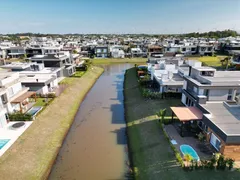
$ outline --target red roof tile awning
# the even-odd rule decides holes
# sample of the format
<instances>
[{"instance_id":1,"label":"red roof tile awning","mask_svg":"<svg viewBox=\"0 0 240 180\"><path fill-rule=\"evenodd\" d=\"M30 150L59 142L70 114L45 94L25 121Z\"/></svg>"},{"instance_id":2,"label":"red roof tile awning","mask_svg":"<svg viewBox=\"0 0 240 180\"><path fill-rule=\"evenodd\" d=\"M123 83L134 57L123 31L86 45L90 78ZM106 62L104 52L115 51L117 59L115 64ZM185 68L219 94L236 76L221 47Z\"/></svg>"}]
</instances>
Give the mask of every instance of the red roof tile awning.
<instances>
[{"instance_id":1,"label":"red roof tile awning","mask_svg":"<svg viewBox=\"0 0 240 180\"><path fill-rule=\"evenodd\" d=\"M179 120L183 122L197 120L202 120L203 114L197 107L171 107L171 109L176 116L177 116Z\"/></svg>"}]
</instances>

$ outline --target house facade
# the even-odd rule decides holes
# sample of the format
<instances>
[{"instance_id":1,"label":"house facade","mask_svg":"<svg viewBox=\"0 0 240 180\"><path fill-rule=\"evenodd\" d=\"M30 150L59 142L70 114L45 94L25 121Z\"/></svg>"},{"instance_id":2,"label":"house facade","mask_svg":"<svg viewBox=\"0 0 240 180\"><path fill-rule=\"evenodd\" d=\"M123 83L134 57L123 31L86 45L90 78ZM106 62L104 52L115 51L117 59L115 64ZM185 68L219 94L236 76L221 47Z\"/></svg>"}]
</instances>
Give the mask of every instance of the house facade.
<instances>
[{"instance_id":1,"label":"house facade","mask_svg":"<svg viewBox=\"0 0 240 180\"><path fill-rule=\"evenodd\" d=\"M213 54L214 50L214 46L212 45L208 45L200 44L198 47L198 53L201 55L210 55L211 56Z\"/></svg>"},{"instance_id":2,"label":"house facade","mask_svg":"<svg viewBox=\"0 0 240 180\"><path fill-rule=\"evenodd\" d=\"M238 71L216 71L216 69L209 67L198 67L196 68L191 68L189 75L184 77L184 82L181 101L184 105L189 106L194 106L198 108L202 111L203 115L202 120L198 122L199 127L203 130L207 140L217 152L223 153L226 157L232 158L236 160L240 160L240 122L240 103L239 105L240 86L239 82L240 72Z\"/></svg>"},{"instance_id":3,"label":"house facade","mask_svg":"<svg viewBox=\"0 0 240 180\"><path fill-rule=\"evenodd\" d=\"M96 46L95 49L95 54L96 58L108 58L110 53L109 50L108 46Z\"/></svg>"},{"instance_id":4,"label":"house facade","mask_svg":"<svg viewBox=\"0 0 240 180\"><path fill-rule=\"evenodd\" d=\"M30 93L29 88L22 86L21 82L22 78L21 76L20 78L19 72L8 72L4 70L0 70L0 97L1 95L0 102L0 127L4 127L7 123L8 116L7 115L8 113L19 112L25 113L27 111L32 107L34 103L30 100L30 97L36 93L32 92L31 91Z\"/></svg>"},{"instance_id":5,"label":"house facade","mask_svg":"<svg viewBox=\"0 0 240 180\"><path fill-rule=\"evenodd\" d=\"M61 68L61 70L58 75L59 78L61 76L68 77L72 75L76 72L76 66L73 61L73 59L71 55L68 54L70 53L65 52L61 53L61 52L57 54L39 55L37 55L31 58L30 59L31 62L35 62L39 64L44 64L44 67L49 68Z\"/></svg>"},{"instance_id":6,"label":"house facade","mask_svg":"<svg viewBox=\"0 0 240 180\"><path fill-rule=\"evenodd\" d=\"M24 47L18 46L16 47L11 47L7 48L7 56L11 58L19 58L24 56L26 52Z\"/></svg>"}]
</instances>

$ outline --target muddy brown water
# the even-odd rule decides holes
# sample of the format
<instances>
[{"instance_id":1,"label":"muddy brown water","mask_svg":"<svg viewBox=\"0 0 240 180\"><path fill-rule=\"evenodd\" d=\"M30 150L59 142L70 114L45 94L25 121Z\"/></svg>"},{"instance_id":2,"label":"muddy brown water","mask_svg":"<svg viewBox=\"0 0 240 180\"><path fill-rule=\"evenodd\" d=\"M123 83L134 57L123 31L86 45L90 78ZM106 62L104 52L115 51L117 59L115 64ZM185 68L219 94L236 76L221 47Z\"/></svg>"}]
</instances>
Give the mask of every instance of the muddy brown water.
<instances>
[{"instance_id":1,"label":"muddy brown water","mask_svg":"<svg viewBox=\"0 0 240 180\"><path fill-rule=\"evenodd\" d=\"M126 125L124 120L123 89L124 74L125 70L133 66L132 64L115 64L113 65L109 65L103 66L105 71L92 88L79 108L74 121L68 133L51 172L49 179L65 179L69 180L73 179L86 180L110 180L125 179L128 168L127 164L128 160L128 156L126 152L127 144L125 133L125 129Z\"/></svg>"}]
</instances>

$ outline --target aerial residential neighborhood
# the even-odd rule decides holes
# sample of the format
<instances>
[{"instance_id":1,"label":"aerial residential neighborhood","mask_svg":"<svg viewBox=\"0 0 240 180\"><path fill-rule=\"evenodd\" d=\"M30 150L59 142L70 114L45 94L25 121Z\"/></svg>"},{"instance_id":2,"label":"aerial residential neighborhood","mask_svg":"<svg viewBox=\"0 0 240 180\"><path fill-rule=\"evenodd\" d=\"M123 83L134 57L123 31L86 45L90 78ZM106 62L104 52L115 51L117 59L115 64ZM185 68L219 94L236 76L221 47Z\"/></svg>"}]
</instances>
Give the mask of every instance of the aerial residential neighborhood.
<instances>
[{"instance_id":1,"label":"aerial residential neighborhood","mask_svg":"<svg viewBox=\"0 0 240 180\"><path fill-rule=\"evenodd\" d=\"M2 18L0 31L0 179L7 180L58 180L108 180L112 179L131 180L238 180L240 175L240 46L239 1L188 1L168 0L156 1L128 0L116 1L62 1L31 1L27 0L17 1L10 1L1 2L0 13Z\"/></svg>"}]
</instances>

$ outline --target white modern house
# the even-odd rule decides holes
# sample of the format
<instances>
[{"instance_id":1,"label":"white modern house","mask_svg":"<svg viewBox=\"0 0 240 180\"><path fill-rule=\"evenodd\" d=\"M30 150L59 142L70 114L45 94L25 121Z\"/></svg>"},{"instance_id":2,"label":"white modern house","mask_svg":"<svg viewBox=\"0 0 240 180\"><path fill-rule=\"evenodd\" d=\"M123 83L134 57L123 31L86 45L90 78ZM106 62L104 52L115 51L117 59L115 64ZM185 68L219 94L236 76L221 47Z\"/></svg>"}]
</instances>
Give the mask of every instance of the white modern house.
<instances>
[{"instance_id":1,"label":"white modern house","mask_svg":"<svg viewBox=\"0 0 240 180\"><path fill-rule=\"evenodd\" d=\"M110 52L112 57L115 58L124 58L125 56L125 54L123 50L123 47L119 45L115 45L111 47L110 48Z\"/></svg>"},{"instance_id":2,"label":"white modern house","mask_svg":"<svg viewBox=\"0 0 240 180\"><path fill-rule=\"evenodd\" d=\"M198 53L201 55L212 55L214 51L214 46L213 45L205 44L200 44L198 47Z\"/></svg>"},{"instance_id":3,"label":"white modern house","mask_svg":"<svg viewBox=\"0 0 240 180\"><path fill-rule=\"evenodd\" d=\"M0 97L1 95L0 102L0 127L4 127L7 123L7 114L19 111L23 113L30 109L33 105L34 103L29 99L36 93L29 91L29 88L22 86L21 82L22 78L21 76L20 78L19 72L8 72L5 70L1 70L0 73Z\"/></svg>"},{"instance_id":4,"label":"white modern house","mask_svg":"<svg viewBox=\"0 0 240 180\"><path fill-rule=\"evenodd\" d=\"M151 67L151 80L153 80L154 84L156 84L159 89L160 94L161 93L168 92L176 92L181 93L184 82L183 76L188 75L188 74L191 67L197 67L201 66L201 62L194 60L189 60L185 61L180 58L174 58L176 59L168 58L159 58L162 60L157 61L154 66Z\"/></svg>"},{"instance_id":5,"label":"white modern house","mask_svg":"<svg viewBox=\"0 0 240 180\"><path fill-rule=\"evenodd\" d=\"M60 76L61 72L61 68L54 67L56 68L50 68L44 67L44 64L30 63L13 63L2 66L1 67L1 68L10 70L13 72L18 72L21 78L21 83L24 87L28 87L30 91L34 91L38 94L46 94L54 91L54 89L58 88L58 84L62 78Z\"/></svg>"},{"instance_id":6,"label":"white modern house","mask_svg":"<svg viewBox=\"0 0 240 180\"><path fill-rule=\"evenodd\" d=\"M131 53L132 57L139 57L143 55L143 50L142 52L141 48L131 48Z\"/></svg>"}]
</instances>

